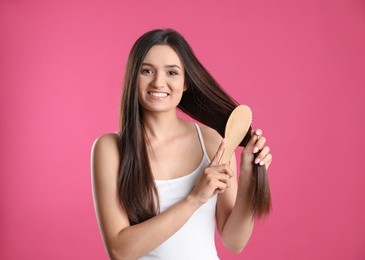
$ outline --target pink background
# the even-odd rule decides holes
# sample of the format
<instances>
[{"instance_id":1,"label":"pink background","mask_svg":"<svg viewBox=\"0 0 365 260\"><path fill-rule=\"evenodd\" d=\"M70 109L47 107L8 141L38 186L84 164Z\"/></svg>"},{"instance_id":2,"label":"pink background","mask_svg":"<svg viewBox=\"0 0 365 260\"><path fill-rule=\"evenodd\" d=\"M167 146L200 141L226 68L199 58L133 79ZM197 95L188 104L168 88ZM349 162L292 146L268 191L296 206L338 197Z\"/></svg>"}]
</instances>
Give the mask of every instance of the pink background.
<instances>
[{"instance_id":1,"label":"pink background","mask_svg":"<svg viewBox=\"0 0 365 260\"><path fill-rule=\"evenodd\" d=\"M251 106L254 114L253 126L263 128L275 159L270 174L274 212L264 223L257 223L253 236L243 253L239 255L230 254L218 243L219 256L223 259L365 259L365 174L364 170L365 92L365 2L360 0L246 1L142 1L62 0L50 1L0 0L0 102L1 124L0 147L1 160L0 203L0 259L107 259L98 229L92 202L90 175L90 148L95 138L104 133L117 130L119 96L126 59L132 44L142 33L154 28L171 27L181 32L190 43L201 61L222 85L240 102Z\"/></svg>"}]
</instances>

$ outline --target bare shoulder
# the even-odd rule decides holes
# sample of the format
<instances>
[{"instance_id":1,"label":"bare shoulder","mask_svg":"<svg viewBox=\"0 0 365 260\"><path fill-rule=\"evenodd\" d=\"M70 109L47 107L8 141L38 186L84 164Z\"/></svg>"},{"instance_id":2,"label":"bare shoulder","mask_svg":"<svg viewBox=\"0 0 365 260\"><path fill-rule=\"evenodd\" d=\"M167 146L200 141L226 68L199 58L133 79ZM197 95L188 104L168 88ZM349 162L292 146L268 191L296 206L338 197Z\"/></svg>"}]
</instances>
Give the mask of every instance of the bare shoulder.
<instances>
[{"instance_id":1,"label":"bare shoulder","mask_svg":"<svg viewBox=\"0 0 365 260\"><path fill-rule=\"evenodd\" d=\"M109 169L119 167L119 151L118 147L119 139L118 135L115 133L109 133L101 136L97 138L94 142L92 146L91 156L91 160L93 172L93 174L97 173L104 172ZM111 171L114 172L116 171Z\"/></svg>"},{"instance_id":2,"label":"bare shoulder","mask_svg":"<svg viewBox=\"0 0 365 260\"><path fill-rule=\"evenodd\" d=\"M92 149L93 153L96 149L98 151L100 150L111 149L113 150L119 147L118 146L119 137L117 133L108 133L103 135L102 135L97 138L96 139L93 144Z\"/></svg>"},{"instance_id":3,"label":"bare shoulder","mask_svg":"<svg viewBox=\"0 0 365 260\"><path fill-rule=\"evenodd\" d=\"M200 125L200 127L204 141L205 147L209 157L212 159L214 156L219 147L220 144L223 138L216 130L205 125Z\"/></svg>"}]
</instances>

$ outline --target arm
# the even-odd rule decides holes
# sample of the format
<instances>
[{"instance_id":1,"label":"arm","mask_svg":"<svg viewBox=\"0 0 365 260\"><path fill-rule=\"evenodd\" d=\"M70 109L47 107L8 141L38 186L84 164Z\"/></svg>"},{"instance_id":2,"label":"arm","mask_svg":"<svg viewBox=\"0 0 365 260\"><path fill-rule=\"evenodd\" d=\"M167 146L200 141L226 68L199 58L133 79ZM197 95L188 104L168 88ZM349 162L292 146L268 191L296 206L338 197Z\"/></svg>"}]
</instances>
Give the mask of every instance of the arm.
<instances>
[{"instance_id":1,"label":"arm","mask_svg":"<svg viewBox=\"0 0 365 260\"><path fill-rule=\"evenodd\" d=\"M218 231L225 246L231 251L235 253L240 253L246 245L250 238L254 227L254 220L252 216L252 201L254 184L252 175L253 171L253 163L261 163L259 162L254 162L254 153L257 149L254 150L255 147L262 150L258 156L262 163L267 166L272 159L268 146L264 146L266 141L259 129L252 136L250 141L241 154L240 175L238 182L237 183L236 170L236 162L235 155L233 155L230 165L234 172L234 176L231 180L231 187L222 194L219 194L217 205L217 219Z\"/></svg>"},{"instance_id":2,"label":"arm","mask_svg":"<svg viewBox=\"0 0 365 260\"><path fill-rule=\"evenodd\" d=\"M216 212L218 232L225 247L234 253L240 253L246 245L250 238L253 230L254 224L252 213L251 195L252 197L251 185L240 182L242 181L237 182L236 163L235 155L233 155L230 165L235 173L234 176L231 180L231 187L222 194L219 194L217 205L217 214Z\"/></svg>"},{"instance_id":3,"label":"arm","mask_svg":"<svg viewBox=\"0 0 365 260\"><path fill-rule=\"evenodd\" d=\"M224 190L226 184L214 176L218 175L208 173L199 181L199 184L189 196L162 213L146 221L131 227L126 213L120 205L118 198L117 183L117 179L119 168L119 154L117 144L117 136L113 134L109 134L101 137L96 140L93 146L92 153L92 179L94 202L99 225L106 249L111 259L136 259L146 254L161 244L171 236L184 225L196 209L211 197L215 193L217 189ZM227 174L221 174L222 177Z\"/></svg>"}]
</instances>

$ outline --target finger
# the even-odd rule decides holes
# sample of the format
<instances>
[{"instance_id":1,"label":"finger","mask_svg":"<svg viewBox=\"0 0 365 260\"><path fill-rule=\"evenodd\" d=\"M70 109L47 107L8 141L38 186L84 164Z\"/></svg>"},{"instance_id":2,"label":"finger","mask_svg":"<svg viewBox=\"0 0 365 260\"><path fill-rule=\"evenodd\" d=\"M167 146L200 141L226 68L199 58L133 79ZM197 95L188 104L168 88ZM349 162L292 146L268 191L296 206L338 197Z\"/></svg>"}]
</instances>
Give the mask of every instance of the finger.
<instances>
[{"instance_id":1,"label":"finger","mask_svg":"<svg viewBox=\"0 0 365 260\"><path fill-rule=\"evenodd\" d=\"M260 129L255 129L257 130L252 130L251 133L251 137L250 141L249 141L247 146L244 148L254 149L255 144L260 137L262 136L262 130Z\"/></svg>"},{"instance_id":2,"label":"finger","mask_svg":"<svg viewBox=\"0 0 365 260\"><path fill-rule=\"evenodd\" d=\"M268 169L272 162L272 156L273 155L269 154L265 157L264 161L265 159L265 163L266 171Z\"/></svg>"},{"instance_id":3,"label":"finger","mask_svg":"<svg viewBox=\"0 0 365 260\"><path fill-rule=\"evenodd\" d=\"M261 162L270 151L270 148L267 146L266 145L256 157L254 163L257 164L263 165L264 163L261 164Z\"/></svg>"},{"instance_id":4,"label":"finger","mask_svg":"<svg viewBox=\"0 0 365 260\"><path fill-rule=\"evenodd\" d=\"M222 139L222 140L217 151L212 160L211 165L217 165L219 162L221 158L224 151L225 146L226 142L225 144L225 139Z\"/></svg>"},{"instance_id":5,"label":"finger","mask_svg":"<svg viewBox=\"0 0 365 260\"><path fill-rule=\"evenodd\" d=\"M221 190L217 188L213 193L213 195L217 194L218 193L223 193L224 191L225 190Z\"/></svg>"},{"instance_id":6,"label":"finger","mask_svg":"<svg viewBox=\"0 0 365 260\"><path fill-rule=\"evenodd\" d=\"M212 167L216 167L216 171L220 173L222 173L228 175L230 178L234 176L234 172L233 171L229 166L229 164L223 164L215 166Z\"/></svg>"},{"instance_id":7,"label":"finger","mask_svg":"<svg viewBox=\"0 0 365 260\"><path fill-rule=\"evenodd\" d=\"M227 187L227 184L223 183L225 182L220 182L220 180L217 184L217 188L215 189L214 193L223 193Z\"/></svg>"},{"instance_id":8,"label":"finger","mask_svg":"<svg viewBox=\"0 0 365 260\"><path fill-rule=\"evenodd\" d=\"M256 129L255 131L254 129L254 134L259 137L261 137L263 133L261 129Z\"/></svg>"},{"instance_id":9,"label":"finger","mask_svg":"<svg viewBox=\"0 0 365 260\"><path fill-rule=\"evenodd\" d=\"M262 137L258 138L258 140L257 140L253 149L253 153L257 153L258 151L262 150L265 145L266 141L266 138L264 136L260 136Z\"/></svg>"},{"instance_id":10,"label":"finger","mask_svg":"<svg viewBox=\"0 0 365 260\"><path fill-rule=\"evenodd\" d=\"M265 146L256 157L254 162L256 163L254 164L257 164L261 162L270 151L270 148L267 146ZM262 163L261 165L263 165Z\"/></svg>"},{"instance_id":11,"label":"finger","mask_svg":"<svg viewBox=\"0 0 365 260\"><path fill-rule=\"evenodd\" d=\"M230 176L226 174L219 174L218 176L217 174L217 179L221 182L225 183L227 188L229 188L231 185Z\"/></svg>"},{"instance_id":12,"label":"finger","mask_svg":"<svg viewBox=\"0 0 365 260\"><path fill-rule=\"evenodd\" d=\"M226 165L225 169L225 173L230 177L228 178L232 178L234 176L234 172L231 167L228 166L230 165Z\"/></svg>"},{"instance_id":13,"label":"finger","mask_svg":"<svg viewBox=\"0 0 365 260\"><path fill-rule=\"evenodd\" d=\"M263 165L265 165L266 169L269 167L272 162L272 155L270 154L266 155L265 157L260 163L261 167Z\"/></svg>"}]
</instances>

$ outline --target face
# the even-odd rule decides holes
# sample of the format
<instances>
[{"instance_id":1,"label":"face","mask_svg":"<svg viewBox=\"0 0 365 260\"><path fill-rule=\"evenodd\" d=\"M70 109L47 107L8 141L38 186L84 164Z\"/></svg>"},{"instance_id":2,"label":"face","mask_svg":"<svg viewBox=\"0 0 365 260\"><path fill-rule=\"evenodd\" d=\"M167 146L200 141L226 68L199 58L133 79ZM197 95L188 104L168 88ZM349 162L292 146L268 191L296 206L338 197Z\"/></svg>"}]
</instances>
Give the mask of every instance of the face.
<instances>
[{"instance_id":1,"label":"face","mask_svg":"<svg viewBox=\"0 0 365 260\"><path fill-rule=\"evenodd\" d=\"M170 47L166 45L155 45L148 52L142 64L139 75L138 86L139 102L144 109L145 110L151 112L160 112L175 111L182 97L183 91L187 90L184 84L184 70L182 62L176 52Z\"/></svg>"}]
</instances>

